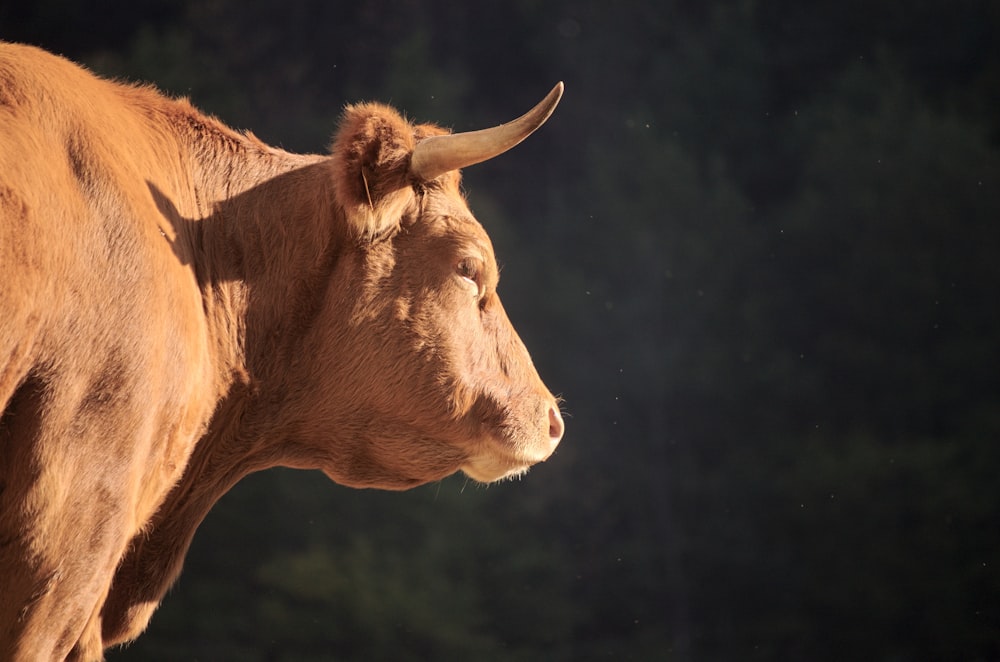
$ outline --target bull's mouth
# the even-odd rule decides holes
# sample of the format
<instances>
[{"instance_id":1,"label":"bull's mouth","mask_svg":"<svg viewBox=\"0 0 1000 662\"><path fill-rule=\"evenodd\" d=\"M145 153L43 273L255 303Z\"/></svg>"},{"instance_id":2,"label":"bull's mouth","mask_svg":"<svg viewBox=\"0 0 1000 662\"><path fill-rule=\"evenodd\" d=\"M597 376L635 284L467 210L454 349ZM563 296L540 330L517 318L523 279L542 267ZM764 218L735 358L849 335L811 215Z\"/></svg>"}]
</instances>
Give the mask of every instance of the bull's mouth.
<instances>
[{"instance_id":1,"label":"bull's mouth","mask_svg":"<svg viewBox=\"0 0 1000 662\"><path fill-rule=\"evenodd\" d=\"M524 417L538 425L528 424L515 417L511 420L503 419L488 427L470 455L460 468L471 479L485 484L523 475L534 465L547 460L555 451L563 435L564 429L563 420L556 401L549 396L548 400L543 399L540 404L540 411Z\"/></svg>"}]
</instances>

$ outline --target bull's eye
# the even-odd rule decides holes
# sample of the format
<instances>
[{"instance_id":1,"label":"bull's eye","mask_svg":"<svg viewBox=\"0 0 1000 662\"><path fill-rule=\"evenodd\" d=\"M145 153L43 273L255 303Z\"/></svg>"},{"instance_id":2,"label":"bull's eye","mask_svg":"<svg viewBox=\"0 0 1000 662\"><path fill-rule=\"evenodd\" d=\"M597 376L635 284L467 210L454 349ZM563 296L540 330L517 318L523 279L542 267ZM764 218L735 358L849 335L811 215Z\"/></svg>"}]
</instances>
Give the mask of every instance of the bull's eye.
<instances>
[{"instance_id":1,"label":"bull's eye","mask_svg":"<svg viewBox=\"0 0 1000 662\"><path fill-rule=\"evenodd\" d=\"M479 260L475 258L466 258L459 261L456 267L456 271L459 276L473 285L477 296L481 294L482 288L481 269Z\"/></svg>"}]
</instances>

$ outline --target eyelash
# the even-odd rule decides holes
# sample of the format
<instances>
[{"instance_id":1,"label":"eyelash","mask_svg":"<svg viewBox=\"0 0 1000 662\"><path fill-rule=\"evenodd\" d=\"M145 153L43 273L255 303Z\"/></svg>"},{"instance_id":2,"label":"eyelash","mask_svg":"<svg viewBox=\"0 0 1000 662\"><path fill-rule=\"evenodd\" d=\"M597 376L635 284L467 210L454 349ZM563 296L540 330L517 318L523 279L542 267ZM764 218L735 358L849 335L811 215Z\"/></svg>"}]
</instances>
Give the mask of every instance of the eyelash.
<instances>
[{"instance_id":1,"label":"eyelash","mask_svg":"<svg viewBox=\"0 0 1000 662\"><path fill-rule=\"evenodd\" d=\"M477 262L474 258L467 258L462 260L457 264L456 269L458 275L471 281L477 286L477 294L481 294L482 288L481 275L480 268Z\"/></svg>"},{"instance_id":2,"label":"eyelash","mask_svg":"<svg viewBox=\"0 0 1000 662\"><path fill-rule=\"evenodd\" d=\"M479 273L478 267L470 257L469 259L463 259L458 263L457 268L458 273L463 277L478 281Z\"/></svg>"}]
</instances>

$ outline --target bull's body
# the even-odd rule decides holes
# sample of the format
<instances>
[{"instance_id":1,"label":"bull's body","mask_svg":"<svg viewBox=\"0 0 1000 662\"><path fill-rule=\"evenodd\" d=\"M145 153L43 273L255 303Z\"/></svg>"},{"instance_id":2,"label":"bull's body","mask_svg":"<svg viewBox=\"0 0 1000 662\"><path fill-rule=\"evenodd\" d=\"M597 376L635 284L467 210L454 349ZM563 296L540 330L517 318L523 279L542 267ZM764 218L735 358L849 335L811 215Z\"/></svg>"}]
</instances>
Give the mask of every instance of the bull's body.
<instances>
[{"instance_id":1,"label":"bull's body","mask_svg":"<svg viewBox=\"0 0 1000 662\"><path fill-rule=\"evenodd\" d=\"M387 107L365 105L348 108L330 156L300 156L269 147L148 88L113 84L38 49L0 43L0 659L98 659L105 647L137 637L178 572L195 529L215 501L244 475L273 465L319 469L344 485L401 489L441 478L459 469L484 482L520 472L551 454L562 433L562 420L496 298L496 266L489 240L459 195L457 168L482 159L455 155L434 126L412 126Z\"/></svg>"}]
</instances>

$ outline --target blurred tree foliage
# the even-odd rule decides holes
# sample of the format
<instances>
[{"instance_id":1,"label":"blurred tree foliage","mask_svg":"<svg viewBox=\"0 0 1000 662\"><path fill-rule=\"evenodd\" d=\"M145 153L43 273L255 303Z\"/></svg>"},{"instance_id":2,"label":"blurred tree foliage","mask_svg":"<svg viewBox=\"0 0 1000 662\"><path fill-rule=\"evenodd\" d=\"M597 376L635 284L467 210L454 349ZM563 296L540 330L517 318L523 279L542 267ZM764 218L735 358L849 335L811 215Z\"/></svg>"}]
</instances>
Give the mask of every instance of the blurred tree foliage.
<instances>
[{"instance_id":1,"label":"blurred tree foliage","mask_svg":"<svg viewBox=\"0 0 1000 662\"><path fill-rule=\"evenodd\" d=\"M457 477L401 495L349 491L311 473L275 470L247 479L220 503L198 533L183 577L142 638L108 659L460 659L492 660L679 659L997 659L1000 655L1000 305L1000 97L1000 9L988 0L761 2L742 0L607 3L524 0L460 3L374 0L345 4L315 0L107 1L103 3L36 0L0 5L0 36L39 44L85 62L104 74L154 82L272 143L298 150L324 151L343 103L373 97L460 130L497 123L530 106L556 79L567 81L567 97L548 126L512 154L469 170L465 185L504 262L504 301L549 384L566 398L569 434L556 456L518 483L479 488Z\"/></svg>"}]
</instances>

